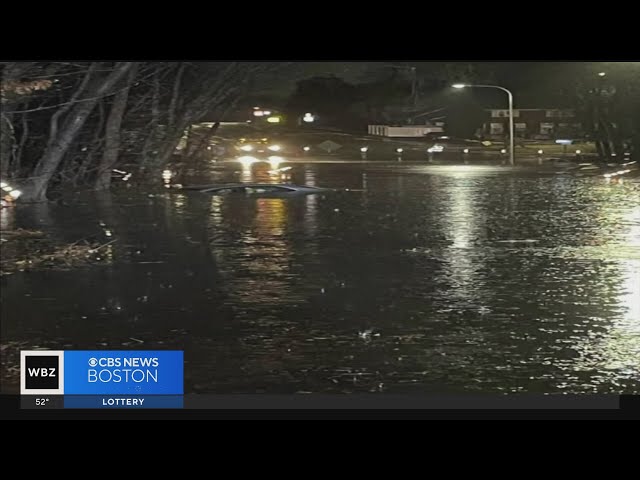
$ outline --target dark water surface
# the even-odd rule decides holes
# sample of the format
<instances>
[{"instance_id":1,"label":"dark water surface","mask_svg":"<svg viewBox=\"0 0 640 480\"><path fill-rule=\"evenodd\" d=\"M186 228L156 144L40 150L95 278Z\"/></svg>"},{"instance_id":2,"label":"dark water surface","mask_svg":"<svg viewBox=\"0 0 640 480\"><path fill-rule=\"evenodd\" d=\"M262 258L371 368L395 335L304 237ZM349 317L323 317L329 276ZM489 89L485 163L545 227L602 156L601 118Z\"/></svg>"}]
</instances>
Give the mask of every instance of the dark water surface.
<instances>
[{"instance_id":1,"label":"dark water surface","mask_svg":"<svg viewBox=\"0 0 640 480\"><path fill-rule=\"evenodd\" d=\"M161 192L152 196L129 189L98 198L87 198L73 206L22 207L16 214L16 226L41 229L60 239L73 242L93 234L103 243L118 240L103 250L102 265L66 271L36 271L16 274L2 278L1 333L4 348L110 349L185 349L185 392L229 393L358 392L495 392L640 393L640 179L621 182L492 167L460 167L357 163L292 164L291 182L350 190L319 195L281 198L214 197L197 193ZM221 181L282 181L269 164L232 164L204 166L184 172L183 182L202 183Z\"/></svg>"}]
</instances>

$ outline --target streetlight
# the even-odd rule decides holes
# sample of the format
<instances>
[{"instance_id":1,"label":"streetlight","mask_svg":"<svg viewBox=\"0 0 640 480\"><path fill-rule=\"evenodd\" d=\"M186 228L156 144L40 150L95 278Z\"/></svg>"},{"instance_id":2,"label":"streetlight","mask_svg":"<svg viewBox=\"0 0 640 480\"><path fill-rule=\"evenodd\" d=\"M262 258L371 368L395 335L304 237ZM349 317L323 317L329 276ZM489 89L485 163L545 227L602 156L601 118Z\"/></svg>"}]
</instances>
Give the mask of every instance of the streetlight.
<instances>
[{"instance_id":1,"label":"streetlight","mask_svg":"<svg viewBox=\"0 0 640 480\"><path fill-rule=\"evenodd\" d=\"M514 101L512 92L504 87L492 85L481 85L459 84L455 84L451 86L456 89L473 88L489 88L498 89L507 93L509 101L509 118L510 140L510 162L513 167L515 164L515 131L514 118L513 105Z\"/></svg>"}]
</instances>

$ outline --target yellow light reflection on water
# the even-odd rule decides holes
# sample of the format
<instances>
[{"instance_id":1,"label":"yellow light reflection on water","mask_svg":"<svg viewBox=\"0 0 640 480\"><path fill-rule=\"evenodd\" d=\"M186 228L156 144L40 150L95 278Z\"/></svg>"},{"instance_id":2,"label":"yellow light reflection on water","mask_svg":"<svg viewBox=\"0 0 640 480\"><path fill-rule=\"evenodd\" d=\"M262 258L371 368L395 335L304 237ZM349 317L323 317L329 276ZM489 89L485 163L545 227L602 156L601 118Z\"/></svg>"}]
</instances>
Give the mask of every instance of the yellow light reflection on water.
<instances>
[{"instance_id":1,"label":"yellow light reflection on water","mask_svg":"<svg viewBox=\"0 0 640 480\"><path fill-rule=\"evenodd\" d=\"M183 194L177 194L173 196L173 202L176 214L183 215L185 212L185 206L186 196Z\"/></svg>"},{"instance_id":2,"label":"yellow light reflection on water","mask_svg":"<svg viewBox=\"0 0 640 480\"><path fill-rule=\"evenodd\" d=\"M211 197L211 202L210 217L212 225L217 226L222 225L223 221L222 208L224 200L224 197L216 195Z\"/></svg>"},{"instance_id":3,"label":"yellow light reflection on water","mask_svg":"<svg viewBox=\"0 0 640 480\"><path fill-rule=\"evenodd\" d=\"M317 231L318 203L318 195L308 195L305 199L306 210L305 213L305 226L309 234L314 235ZM314 170L308 166L305 168L305 185L310 186L316 186L316 175Z\"/></svg>"},{"instance_id":4,"label":"yellow light reflection on water","mask_svg":"<svg viewBox=\"0 0 640 480\"><path fill-rule=\"evenodd\" d=\"M242 166L241 179L242 182L251 182L253 178L253 172L252 168L255 163L259 161L257 158L250 156L242 156L238 160Z\"/></svg>"},{"instance_id":5,"label":"yellow light reflection on water","mask_svg":"<svg viewBox=\"0 0 640 480\"><path fill-rule=\"evenodd\" d=\"M2 208L0 211L0 230L12 230L14 227L15 217L14 213L14 209L10 208Z\"/></svg>"},{"instance_id":6,"label":"yellow light reflection on water","mask_svg":"<svg viewBox=\"0 0 640 480\"><path fill-rule=\"evenodd\" d=\"M270 156L268 159L270 166L272 170L277 170L281 164L284 160L282 157L278 156Z\"/></svg>"},{"instance_id":7,"label":"yellow light reflection on water","mask_svg":"<svg viewBox=\"0 0 640 480\"><path fill-rule=\"evenodd\" d=\"M258 161L258 159L254 157L250 156L243 156L237 159L242 165L244 167L249 167L251 166Z\"/></svg>"}]
</instances>

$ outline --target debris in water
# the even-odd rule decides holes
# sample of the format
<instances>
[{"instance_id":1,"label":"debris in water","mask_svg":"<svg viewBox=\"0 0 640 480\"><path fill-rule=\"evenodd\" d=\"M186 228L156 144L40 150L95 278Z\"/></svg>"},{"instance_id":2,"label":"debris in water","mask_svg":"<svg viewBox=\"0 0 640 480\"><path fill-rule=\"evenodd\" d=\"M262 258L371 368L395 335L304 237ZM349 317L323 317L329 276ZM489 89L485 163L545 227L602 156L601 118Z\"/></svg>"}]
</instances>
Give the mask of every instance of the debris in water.
<instances>
[{"instance_id":1,"label":"debris in water","mask_svg":"<svg viewBox=\"0 0 640 480\"><path fill-rule=\"evenodd\" d=\"M373 333L373 329L368 329L358 333L358 336L362 339L367 340L371 338Z\"/></svg>"}]
</instances>

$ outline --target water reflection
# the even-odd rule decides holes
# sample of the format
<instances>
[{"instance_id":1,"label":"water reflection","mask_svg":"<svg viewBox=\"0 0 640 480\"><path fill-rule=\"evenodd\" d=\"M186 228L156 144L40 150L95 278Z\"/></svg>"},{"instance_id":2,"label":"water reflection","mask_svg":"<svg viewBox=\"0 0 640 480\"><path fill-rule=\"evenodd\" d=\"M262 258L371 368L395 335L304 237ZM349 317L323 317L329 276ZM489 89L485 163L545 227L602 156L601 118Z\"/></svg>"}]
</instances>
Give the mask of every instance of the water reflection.
<instances>
[{"instance_id":1,"label":"water reflection","mask_svg":"<svg viewBox=\"0 0 640 480\"><path fill-rule=\"evenodd\" d=\"M625 257L615 263L617 283L610 283L609 294L616 296L612 306L616 314L610 324L606 325L603 333L582 347L583 354L577 363L577 370L600 372L598 376L605 377L619 387L631 380L638 380L640 376L640 248L640 207L635 207L626 216L619 212L621 225L627 227L621 236L622 244L616 248L618 255ZM612 251L607 249L603 253L608 256ZM596 391L598 386L592 385L591 390Z\"/></svg>"},{"instance_id":2,"label":"water reflection","mask_svg":"<svg viewBox=\"0 0 640 480\"><path fill-rule=\"evenodd\" d=\"M41 228L70 241L111 231L113 237L112 264L83 270L34 272L3 278L1 335L4 340L48 347L119 348L143 340L142 348L185 349L189 375L186 390L225 393L283 392L639 392L640 256L640 190L630 181L622 185L596 180L518 174L509 169L367 164L290 164L295 183L353 189L324 195L269 199L239 195L215 196L168 191L158 193L128 191L105 200L83 199L70 206L47 205L48 212L28 208L15 222L22 228ZM239 181L281 182L269 162L232 162L193 169L192 183Z\"/></svg>"},{"instance_id":3,"label":"water reflection","mask_svg":"<svg viewBox=\"0 0 640 480\"><path fill-rule=\"evenodd\" d=\"M309 195L305 197L306 210L304 220L307 235L311 238L317 233L318 211L318 205L319 197L316 195ZM305 168L305 185L310 186L317 186L316 179L316 172L310 165Z\"/></svg>"},{"instance_id":4,"label":"water reflection","mask_svg":"<svg viewBox=\"0 0 640 480\"><path fill-rule=\"evenodd\" d=\"M610 392L628 388L640 379L640 260L626 260L615 266L622 284L613 287L612 292L615 296L610 304L613 315L610 315L611 322L604 322L602 318L597 318L600 329L589 329L589 336L577 343L575 348L581 354L574 364L564 369L569 371L588 372L591 376L590 380L581 382L581 390L589 392L597 392L602 384L612 384Z\"/></svg>"},{"instance_id":5,"label":"water reflection","mask_svg":"<svg viewBox=\"0 0 640 480\"><path fill-rule=\"evenodd\" d=\"M241 169L240 183L251 183L253 180L253 166L259 161L253 157L246 156L240 158L239 160L242 170Z\"/></svg>"},{"instance_id":6,"label":"water reflection","mask_svg":"<svg viewBox=\"0 0 640 480\"><path fill-rule=\"evenodd\" d=\"M623 263L624 280L622 288L623 292L620 297L620 302L626 311L625 319L629 332L634 332L638 337L635 339L640 347L640 259L628 260ZM637 356L638 360L640 360L640 356ZM638 366L640 369L640 361Z\"/></svg>"},{"instance_id":7,"label":"water reflection","mask_svg":"<svg viewBox=\"0 0 640 480\"><path fill-rule=\"evenodd\" d=\"M2 208L0 211L0 230L11 230L14 228L15 216L15 208Z\"/></svg>"},{"instance_id":8,"label":"water reflection","mask_svg":"<svg viewBox=\"0 0 640 480\"><path fill-rule=\"evenodd\" d=\"M444 222L448 237L454 242L448 247L445 257L450 259L450 268L449 273L454 295L464 301L475 303L480 292L477 291L479 281L476 272L483 266L481 256L471 256L469 250L480 233L478 221L484 224L483 216L475 213L479 210L476 205L478 190L482 186L475 182L471 182L454 177L456 181L450 186L447 204L449 208Z\"/></svg>"},{"instance_id":9,"label":"water reflection","mask_svg":"<svg viewBox=\"0 0 640 480\"><path fill-rule=\"evenodd\" d=\"M277 170L283 162L285 160L281 157L277 156L272 156L268 159L271 170Z\"/></svg>"},{"instance_id":10,"label":"water reflection","mask_svg":"<svg viewBox=\"0 0 640 480\"><path fill-rule=\"evenodd\" d=\"M210 233L209 244L218 269L225 278L225 289L231 301L248 309L252 305L261 306L290 301L293 293L289 272L292 260L290 243L286 231L288 224L288 204L286 199L250 198L235 199L225 198L213 198L211 204L209 229Z\"/></svg>"}]
</instances>

